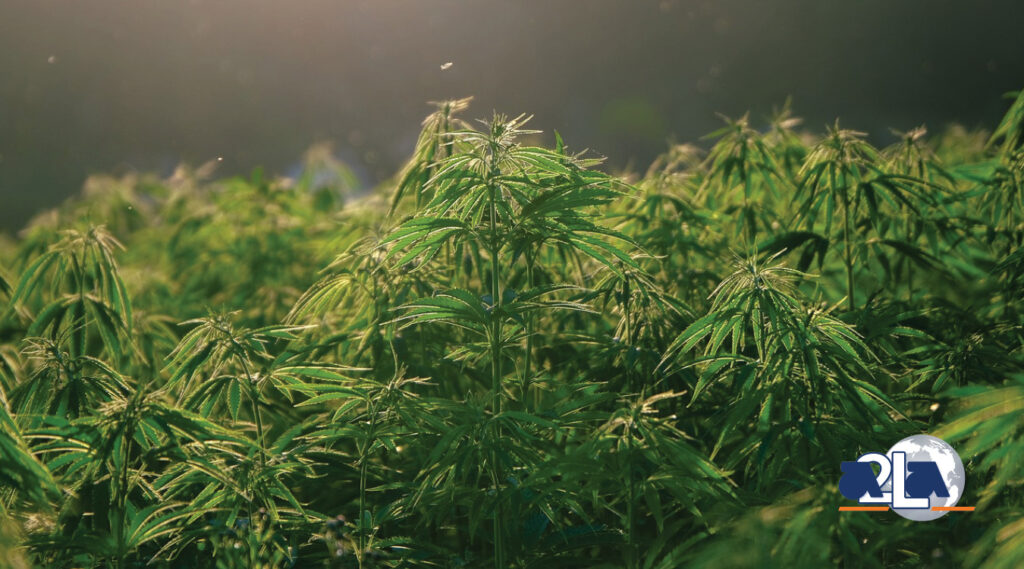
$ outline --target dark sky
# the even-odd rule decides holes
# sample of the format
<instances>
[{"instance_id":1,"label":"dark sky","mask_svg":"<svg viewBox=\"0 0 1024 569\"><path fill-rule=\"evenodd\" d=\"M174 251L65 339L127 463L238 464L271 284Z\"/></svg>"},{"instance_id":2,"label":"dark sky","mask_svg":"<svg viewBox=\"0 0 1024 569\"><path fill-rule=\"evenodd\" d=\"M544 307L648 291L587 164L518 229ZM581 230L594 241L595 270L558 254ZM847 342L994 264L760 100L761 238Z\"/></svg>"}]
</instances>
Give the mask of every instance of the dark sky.
<instances>
[{"instance_id":1,"label":"dark sky","mask_svg":"<svg viewBox=\"0 0 1024 569\"><path fill-rule=\"evenodd\" d=\"M536 114L532 127L560 131L573 149L588 147L608 157L611 164L644 166L670 139L694 140L718 126L717 114L766 113L792 95L796 111L815 130L841 116L844 125L885 136L890 127L905 129L924 123L935 130L951 122L992 128L1006 106L1002 93L1024 87L1024 7L1020 1L840 0L289 0L0 0L0 228L17 229L34 213L76 192L89 172L168 171L182 159L197 164L222 155L222 174L243 173L258 165L286 173L311 143L330 139L368 184L390 175L410 151L429 100L475 95L468 117L487 117L493 111Z\"/></svg>"}]
</instances>

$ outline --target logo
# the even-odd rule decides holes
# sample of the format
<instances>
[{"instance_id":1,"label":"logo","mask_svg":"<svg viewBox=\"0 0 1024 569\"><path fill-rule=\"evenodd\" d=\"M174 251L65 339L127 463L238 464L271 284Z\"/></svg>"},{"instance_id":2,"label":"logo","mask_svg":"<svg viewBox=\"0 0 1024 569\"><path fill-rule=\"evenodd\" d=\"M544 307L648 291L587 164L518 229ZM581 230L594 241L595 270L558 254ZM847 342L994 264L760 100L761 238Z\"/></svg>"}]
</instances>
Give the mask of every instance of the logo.
<instances>
[{"instance_id":1,"label":"logo","mask_svg":"<svg viewBox=\"0 0 1024 569\"><path fill-rule=\"evenodd\" d=\"M841 462L842 477L839 482L839 491L846 498L857 501L862 506L842 506L839 511L884 511L890 508L904 518L917 521L930 521L941 517L952 511L973 511L974 507L956 507L964 492L965 472L962 461L954 448L941 439L927 435L914 435L901 440L892 446L886 454L868 453L853 461ZM878 465L877 475L872 465Z\"/></svg>"}]
</instances>

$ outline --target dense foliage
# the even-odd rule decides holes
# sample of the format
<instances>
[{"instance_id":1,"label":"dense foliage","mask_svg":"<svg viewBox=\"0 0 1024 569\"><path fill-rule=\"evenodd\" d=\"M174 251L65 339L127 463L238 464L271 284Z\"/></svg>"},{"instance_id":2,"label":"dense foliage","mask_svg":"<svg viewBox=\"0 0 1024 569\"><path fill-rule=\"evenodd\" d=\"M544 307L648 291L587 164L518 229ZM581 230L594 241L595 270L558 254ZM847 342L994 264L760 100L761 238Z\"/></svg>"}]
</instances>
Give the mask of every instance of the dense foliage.
<instances>
[{"instance_id":1,"label":"dense foliage","mask_svg":"<svg viewBox=\"0 0 1024 569\"><path fill-rule=\"evenodd\" d=\"M1024 316L1024 99L1021 94L992 136L953 129L931 140L918 128L882 150L837 124L819 136L805 134L786 108L757 129L744 116L711 135L710 150L675 145L642 176L607 176L588 155L530 145L539 139L523 116L464 123L467 100L443 103L427 118L413 157L394 182L369 193L354 192L351 174L322 148L312 151L300 179L210 179L212 168L180 169L171 177L92 178L81 196L31 222L18 238L0 243L0 558L12 567L470 567L666 569L676 567L1021 567L1024 561L1024 360L1021 347ZM966 503L978 510L917 524L890 513L839 512L839 464L918 432L937 435L956 445L967 467Z\"/></svg>"}]
</instances>

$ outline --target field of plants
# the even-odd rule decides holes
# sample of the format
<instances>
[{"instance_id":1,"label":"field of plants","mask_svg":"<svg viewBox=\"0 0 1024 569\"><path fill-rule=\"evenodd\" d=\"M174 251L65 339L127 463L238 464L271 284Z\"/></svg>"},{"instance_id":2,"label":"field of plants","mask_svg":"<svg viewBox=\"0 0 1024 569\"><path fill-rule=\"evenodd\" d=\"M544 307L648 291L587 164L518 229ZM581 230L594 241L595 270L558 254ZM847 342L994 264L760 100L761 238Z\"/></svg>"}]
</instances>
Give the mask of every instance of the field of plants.
<instances>
[{"instance_id":1,"label":"field of plants","mask_svg":"<svg viewBox=\"0 0 1024 569\"><path fill-rule=\"evenodd\" d=\"M912 130L884 149L839 124L810 134L785 107L763 122L731 118L700 145L674 145L644 173L608 175L590 154L571 151L557 134L544 139L523 116L474 121L468 100L442 102L427 119L409 163L389 184L359 193L351 172L324 148L311 149L298 179L214 178L215 164L179 169L171 176L92 177L81 193L0 246L0 565L15 568L559 568L968 567L1015 569L1024 566L1024 252L1024 97L1020 94L994 132ZM840 512L840 464L919 432L939 436L956 446L966 465L966 511L921 524L887 512Z\"/></svg>"}]
</instances>

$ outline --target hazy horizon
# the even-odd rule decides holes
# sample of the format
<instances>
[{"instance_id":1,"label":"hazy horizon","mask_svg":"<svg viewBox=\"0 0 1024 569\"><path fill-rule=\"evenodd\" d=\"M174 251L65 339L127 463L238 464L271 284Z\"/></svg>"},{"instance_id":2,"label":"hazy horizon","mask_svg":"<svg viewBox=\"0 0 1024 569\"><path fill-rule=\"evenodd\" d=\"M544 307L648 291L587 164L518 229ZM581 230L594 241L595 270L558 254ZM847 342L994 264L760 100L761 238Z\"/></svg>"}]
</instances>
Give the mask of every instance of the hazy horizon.
<instances>
[{"instance_id":1,"label":"hazy horizon","mask_svg":"<svg viewBox=\"0 0 1024 569\"><path fill-rule=\"evenodd\" d=\"M672 139L692 142L721 124L716 113L764 115L792 95L794 109L812 131L840 116L844 125L886 138L889 128L906 129L926 123L934 132L949 123L992 128L1008 104L1000 95L1024 86L1024 38L1017 30L1024 8L1011 2L862 2L855 5L797 0L767 4L744 0L718 2L594 0L586 3L531 0L516 3L394 0L276 3L269 0L171 3L102 0L87 3L8 1L0 10L0 230L20 228L30 216L76 192L88 174L136 170L166 173L181 161L198 164L221 155L223 174L245 173L257 166L286 173L313 142L333 140L338 155L351 164L366 185L391 175L409 153L430 100L475 96L467 118L487 117L492 111L535 114L532 125L548 134L557 129L574 149L591 148L617 167L631 162L641 169Z\"/></svg>"}]
</instances>

